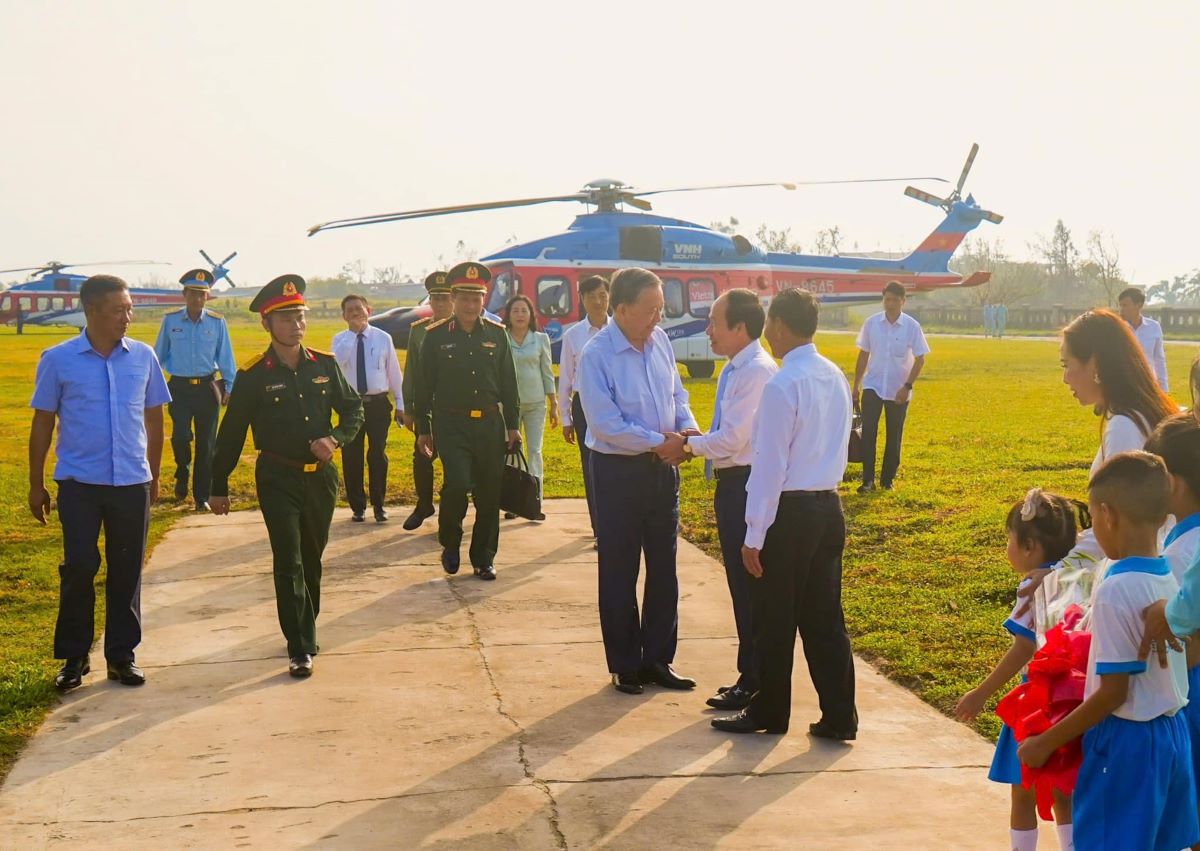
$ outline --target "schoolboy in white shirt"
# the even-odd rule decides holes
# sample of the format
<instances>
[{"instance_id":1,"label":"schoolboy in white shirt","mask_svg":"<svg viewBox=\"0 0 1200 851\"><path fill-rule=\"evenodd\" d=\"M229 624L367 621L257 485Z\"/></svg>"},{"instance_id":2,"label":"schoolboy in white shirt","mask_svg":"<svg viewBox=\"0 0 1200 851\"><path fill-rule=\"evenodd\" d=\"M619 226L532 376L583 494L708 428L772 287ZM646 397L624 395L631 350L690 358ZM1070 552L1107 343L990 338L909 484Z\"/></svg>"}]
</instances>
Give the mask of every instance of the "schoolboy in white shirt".
<instances>
[{"instance_id":1,"label":"schoolboy in white shirt","mask_svg":"<svg viewBox=\"0 0 1200 851\"><path fill-rule=\"evenodd\" d=\"M1143 610L1158 600L1173 598L1179 586L1164 559L1158 556L1158 532L1168 513L1170 482L1163 460L1146 452L1138 451L1115 454L1091 477L1089 503L1096 540L1112 563L1096 590L1090 615L1092 638L1083 703L1043 734L1027 738L1017 751L1024 764L1039 768L1057 748L1083 735L1083 758L1073 798L1074 840L1078 849L1177 851L1200 841L1190 739L1182 709L1188 701L1186 658L1172 650L1165 668L1138 660L1143 624Z\"/></svg>"}]
</instances>

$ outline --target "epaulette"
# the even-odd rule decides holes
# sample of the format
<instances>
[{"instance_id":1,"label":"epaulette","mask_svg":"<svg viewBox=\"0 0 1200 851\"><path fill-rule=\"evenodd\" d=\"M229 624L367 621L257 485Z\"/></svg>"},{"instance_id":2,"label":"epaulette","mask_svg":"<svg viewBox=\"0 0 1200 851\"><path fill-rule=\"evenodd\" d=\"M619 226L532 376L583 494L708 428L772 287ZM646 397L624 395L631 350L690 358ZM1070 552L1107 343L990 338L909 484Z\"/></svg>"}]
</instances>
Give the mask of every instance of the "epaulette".
<instances>
[{"instance_id":1,"label":"epaulette","mask_svg":"<svg viewBox=\"0 0 1200 851\"><path fill-rule=\"evenodd\" d=\"M410 327L416 327L432 321L432 316L424 317L413 322Z\"/></svg>"},{"instance_id":2,"label":"epaulette","mask_svg":"<svg viewBox=\"0 0 1200 851\"><path fill-rule=\"evenodd\" d=\"M221 313L211 310L206 309L206 314L215 318L224 320L225 317Z\"/></svg>"},{"instance_id":3,"label":"epaulette","mask_svg":"<svg viewBox=\"0 0 1200 851\"><path fill-rule=\"evenodd\" d=\"M311 352L331 358L337 358L332 352L316 349L311 347L306 347L307 350Z\"/></svg>"},{"instance_id":4,"label":"epaulette","mask_svg":"<svg viewBox=\"0 0 1200 851\"><path fill-rule=\"evenodd\" d=\"M266 354L265 352L260 352L252 357L241 365L239 368L240 371L247 371L263 360Z\"/></svg>"},{"instance_id":5,"label":"epaulette","mask_svg":"<svg viewBox=\"0 0 1200 851\"><path fill-rule=\"evenodd\" d=\"M434 329L442 326L449 322L452 317L448 317L431 323L426 329L426 331L430 331Z\"/></svg>"},{"instance_id":6,"label":"epaulette","mask_svg":"<svg viewBox=\"0 0 1200 851\"><path fill-rule=\"evenodd\" d=\"M484 315L480 317L486 322L496 327L502 328L506 327L503 322L496 321Z\"/></svg>"}]
</instances>

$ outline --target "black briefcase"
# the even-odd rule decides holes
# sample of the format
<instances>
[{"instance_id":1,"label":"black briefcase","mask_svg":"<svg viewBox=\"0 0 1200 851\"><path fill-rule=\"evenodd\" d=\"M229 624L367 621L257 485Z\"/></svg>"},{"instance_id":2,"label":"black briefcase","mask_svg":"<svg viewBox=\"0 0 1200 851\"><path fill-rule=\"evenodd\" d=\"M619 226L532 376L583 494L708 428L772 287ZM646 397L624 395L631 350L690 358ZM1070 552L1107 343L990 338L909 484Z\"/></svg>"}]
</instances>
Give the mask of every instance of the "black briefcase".
<instances>
[{"instance_id":1,"label":"black briefcase","mask_svg":"<svg viewBox=\"0 0 1200 851\"><path fill-rule=\"evenodd\" d=\"M518 446L506 455L501 484L500 503L501 510L515 514L525 519L534 520L542 513L540 485L538 479L529 472L528 462L522 449Z\"/></svg>"},{"instance_id":2,"label":"black briefcase","mask_svg":"<svg viewBox=\"0 0 1200 851\"><path fill-rule=\"evenodd\" d=\"M862 411L856 403L853 410L851 427L848 444L847 463L863 463L862 429Z\"/></svg>"}]
</instances>

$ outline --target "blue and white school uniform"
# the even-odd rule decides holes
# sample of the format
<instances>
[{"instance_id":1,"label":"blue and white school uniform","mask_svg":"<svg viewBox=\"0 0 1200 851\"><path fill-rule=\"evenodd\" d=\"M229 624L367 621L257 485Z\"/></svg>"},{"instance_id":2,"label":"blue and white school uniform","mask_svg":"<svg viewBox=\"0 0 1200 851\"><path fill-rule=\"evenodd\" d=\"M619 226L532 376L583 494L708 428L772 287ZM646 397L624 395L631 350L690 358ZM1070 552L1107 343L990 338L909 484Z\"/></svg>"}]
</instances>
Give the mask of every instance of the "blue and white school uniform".
<instances>
[{"instance_id":1,"label":"blue and white school uniform","mask_svg":"<svg viewBox=\"0 0 1200 851\"><path fill-rule=\"evenodd\" d=\"M1180 520L1171 530L1165 540L1163 554L1175 579L1182 584L1184 574L1200 555L1200 512ZM1200 779L1200 663L1188 669L1189 700L1183 711L1192 741L1192 761L1194 776Z\"/></svg>"},{"instance_id":2,"label":"blue and white school uniform","mask_svg":"<svg viewBox=\"0 0 1200 851\"><path fill-rule=\"evenodd\" d=\"M1084 695L1085 700L1098 690L1102 675L1130 674L1127 699L1113 714L1083 735L1083 759L1073 799L1075 847L1082 849L1177 851L1200 841L1190 737L1182 709L1187 703L1187 676L1185 655L1171 651L1166 668L1137 659L1144 626L1142 612L1150 603L1174 597L1179 587L1166 559L1135 557L1113 562L1098 586L1091 614L1092 640Z\"/></svg>"},{"instance_id":3,"label":"blue and white school uniform","mask_svg":"<svg viewBox=\"0 0 1200 851\"><path fill-rule=\"evenodd\" d=\"M988 774L989 780L1010 785L1020 785L1022 781L1021 764L1017 756L1018 744L1011 729L1007 724L1003 724L996 745L994 756ZM1033 606L1025 607L1025 601L1018 597L1012 613L1003 623L1003 628L1016 638L1024 638L1036 644L1037 637L1034 628ZM1018 593L1030 581L1027 577L1018 585ZM1019 615L1017 611L1024 607L1026 611ZM1027 681L1027 675L1023 675L1022 682Z\"/></svg>"}]
</instances>

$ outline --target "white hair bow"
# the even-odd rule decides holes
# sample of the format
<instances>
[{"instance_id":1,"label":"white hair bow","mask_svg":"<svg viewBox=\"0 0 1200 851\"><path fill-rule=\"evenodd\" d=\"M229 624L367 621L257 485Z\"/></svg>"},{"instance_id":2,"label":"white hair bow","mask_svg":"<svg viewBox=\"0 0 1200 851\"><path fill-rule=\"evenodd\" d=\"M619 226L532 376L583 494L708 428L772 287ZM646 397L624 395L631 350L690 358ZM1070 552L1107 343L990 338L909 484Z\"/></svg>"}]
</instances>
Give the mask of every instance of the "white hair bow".
<instances>
[{"instance_id":1,"label":"white hair bow","mask_svg":"<svg viewBox=\"0 0 1200 851\"><path fill-rule=\"evenodd\" d=\"M1042 489L1036 487L1029 490L1022 505L1020 513L1021 520L1027 522L1032 520L1036 517L1038 508L1042 501L1043 493Z\"/></svg>"}]
</instances>

